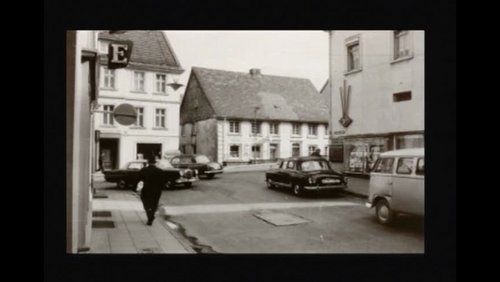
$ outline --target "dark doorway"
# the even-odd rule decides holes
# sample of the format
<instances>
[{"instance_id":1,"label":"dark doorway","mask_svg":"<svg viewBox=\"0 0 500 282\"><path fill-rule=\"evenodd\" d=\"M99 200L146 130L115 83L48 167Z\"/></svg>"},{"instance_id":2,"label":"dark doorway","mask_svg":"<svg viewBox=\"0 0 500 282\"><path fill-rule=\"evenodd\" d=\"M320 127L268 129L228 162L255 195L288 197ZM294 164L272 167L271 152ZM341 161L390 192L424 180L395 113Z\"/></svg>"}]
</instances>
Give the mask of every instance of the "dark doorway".
<instances>
[{"instance_id":1,"label":"dark doorway","mask_svg":"<svg viewBox=\"0 0 500 282\"><path fill-rule=\"evenodd\" d=\"M117 139L109 139L101 138L100 141L100 156L102 159L102 163L105 170L116 169L118 168L118 144L119 140Z\"/></svg>"},{"instance_id":2,"label":"dark doorway","mask_svg":"<svg viewBox=\"0 0 500 282\"><path fill-rule=\"evenodd\" d=\"M146 159L150 156L152 155L157 156L161 156L161 152L162 146L161 144L144 144L138 143L137 146L137 159Z\"/></svg>"}]
</instances>

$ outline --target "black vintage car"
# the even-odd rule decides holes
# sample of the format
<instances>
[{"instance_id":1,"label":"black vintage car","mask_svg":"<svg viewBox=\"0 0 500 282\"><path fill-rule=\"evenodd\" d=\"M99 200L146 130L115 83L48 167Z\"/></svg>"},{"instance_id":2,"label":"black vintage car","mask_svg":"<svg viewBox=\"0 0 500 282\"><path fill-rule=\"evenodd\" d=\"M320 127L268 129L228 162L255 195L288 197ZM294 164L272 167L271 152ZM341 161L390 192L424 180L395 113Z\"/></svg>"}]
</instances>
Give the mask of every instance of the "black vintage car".
<instances>
[{"instance_id":1,"label":"black vintage car","mask_svg":"<svg viewBox=\"0 0 500 282\"><path fill-rule=\"evenodd\" d=\"M104 177L107 182L117 183L117 187L123 189L131 187L135 190L139 181L139 171L148 164L146 160L135 160L127 163L123 169L104 171ZM167 180L164 188L169 189L178 184L182 184L186 187L191 187L193 183L197 181L198 179L197 171L192 169L182 169L174 168L168 161L163 159L158 161L156 164L159 168L163 170L166 176Z\"/></svg>"},{"instance_id":2,"label":"black vintage car","mask_svg":"<svg viewBox=\"0 0 500 282\"><path fill-rule=\"evenodd\" d=\"M343 174L332 169L328 161L322 157L310 156L308 157L296 157L280 160L274 168L266 172L265 176L266 178L267 187L271 189L277 186L291 188L294 195L298 196L302 195L305 191L334 190L342 190L347 188L347 179Z\"/></svg>"},{"instance_id":3,"label":"black vintage car","mask_svg":"<svg viewBox=\"0 0 500 282\"><path fill-rule=\"evenodd\" d=\"M213 178L217 174L223 173L223 166L216 162L212 162L207 156L199 154L184 154L175 156L171 159L171 163L174 167L179 168L185 168L196 169L199 173L200 177L202 174L208 178Z\"/></svg>"}]
</instances>

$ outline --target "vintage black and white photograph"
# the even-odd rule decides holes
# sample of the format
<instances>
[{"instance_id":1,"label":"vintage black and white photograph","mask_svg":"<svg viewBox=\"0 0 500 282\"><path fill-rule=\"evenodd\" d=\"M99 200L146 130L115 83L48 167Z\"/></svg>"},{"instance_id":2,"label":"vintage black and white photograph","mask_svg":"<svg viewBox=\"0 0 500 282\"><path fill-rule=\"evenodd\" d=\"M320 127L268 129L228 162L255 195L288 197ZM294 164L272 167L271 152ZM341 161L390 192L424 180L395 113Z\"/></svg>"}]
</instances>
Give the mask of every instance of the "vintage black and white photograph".
<instances>
[{"instance_id":1,"label":"vintage black and white photograph","mask_svg":"<svg viewBox=\"0 0 500 282\"><path fill-rule=\"evenodd\" d=\"M203 30L67 30L66 39L66 253L84 256L90 254L425 254L425 172L425 30L419 30Z\"/></svg>"}]
</instances>

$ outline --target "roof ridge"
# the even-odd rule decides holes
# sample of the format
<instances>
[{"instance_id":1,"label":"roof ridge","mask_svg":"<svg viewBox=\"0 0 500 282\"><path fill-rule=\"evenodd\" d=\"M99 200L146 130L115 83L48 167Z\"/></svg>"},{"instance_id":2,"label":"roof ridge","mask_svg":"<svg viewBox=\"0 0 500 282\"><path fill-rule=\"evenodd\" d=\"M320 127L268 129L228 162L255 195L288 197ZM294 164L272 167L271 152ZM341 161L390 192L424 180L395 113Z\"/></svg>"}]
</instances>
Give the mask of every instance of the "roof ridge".
<instances>
[{"instance_id":1,"label":"roof ridge","mask_svg":"<svg viewBox=\"0 0 500 282\"><path fill-rule=\"evenodd\" d=\"M218 69L203 67L192 66L192 69L197 69L213 71L227 72L241 74L250 75L250 73L241 71L226 70ZM260 76L275 77L283 78L298 79L311 81L309 80L311 79L300 77L286 76L282 75L266 74L262 74L261 72Z\"/></svg>"}]
</instances>

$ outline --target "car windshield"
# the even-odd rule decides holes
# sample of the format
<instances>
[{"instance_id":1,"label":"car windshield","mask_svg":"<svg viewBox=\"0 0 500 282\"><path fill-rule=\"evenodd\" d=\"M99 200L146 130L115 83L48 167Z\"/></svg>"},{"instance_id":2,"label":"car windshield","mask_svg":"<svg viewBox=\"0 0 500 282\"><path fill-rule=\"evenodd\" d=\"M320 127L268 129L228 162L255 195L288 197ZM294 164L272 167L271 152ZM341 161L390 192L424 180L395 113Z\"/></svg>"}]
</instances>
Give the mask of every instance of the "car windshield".
<instances>
[{"instance_id":1,"label":"car windshield","mask_svg":"<svg viewBox=\"0 0 500 282\"><path fill-rule=\"evenodd\" d=\"M131 162L127 164L126 167L128 169L134 170L138 170L142 169L145 165L145 163L143 162Z\"/></svg>"},{"instance_id":2,"label":"car windshield","mask_svg":"<svg viewBox=\"0 0 500 282\"><path fill-rule=\"evenodd\" d=\"M210 160L208 159L209 158L203 155L198 155L200 156L196 156L195 159L196 163L198 163L205 164L210 162Z\"/></svg>"},{"instance_id":3,"label":"car windshield","mask_svg":"<svg viewBox=\"0 0 500 282\"><path fill-rule=\"evenodd\" d=\"M169 161L165 159L162 159L157 161L156 166L161 169L173 168L173 167Z\"/></svg>"},{"instance_id":4,"label":"car windshield","mask_svg":"<svg viewBox=\"0 0 500 282\"><path fill-rule=\"evenodd\" d=\"M304 171L308 171L325 170L329 170L330 168L328 162L323 160L310 160L308 161L303 161L301 164L301 170Z\"/></svg>"}]
</instances>

